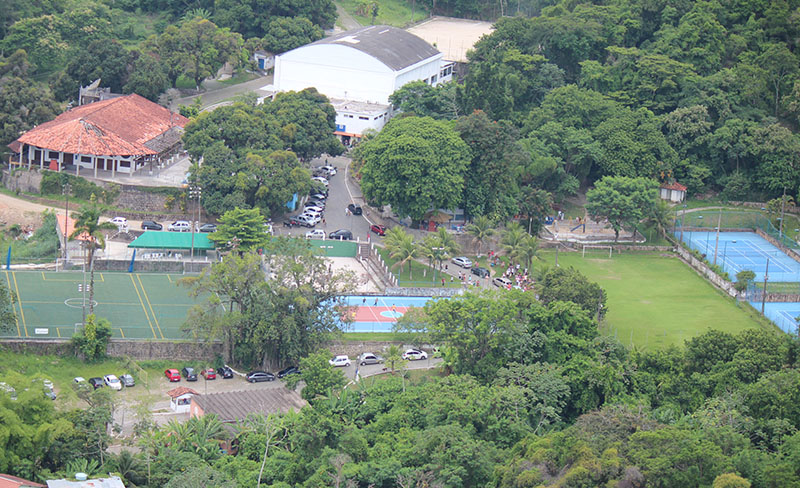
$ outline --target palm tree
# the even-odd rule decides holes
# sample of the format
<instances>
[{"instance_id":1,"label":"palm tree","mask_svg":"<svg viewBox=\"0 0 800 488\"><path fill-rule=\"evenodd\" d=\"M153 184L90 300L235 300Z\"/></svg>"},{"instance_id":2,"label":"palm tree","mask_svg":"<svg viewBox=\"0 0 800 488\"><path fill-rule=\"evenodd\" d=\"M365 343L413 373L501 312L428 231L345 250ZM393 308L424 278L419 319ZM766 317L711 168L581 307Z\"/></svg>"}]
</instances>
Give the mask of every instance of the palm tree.
<instances>
[{"instance_id":1,"label":"palm tree","mask_svg":"<svg viewBox=\"0 0 800 488\"><path fill-rule=\"evenodd\" d=\"M507 227L501 238L501 244L503 251L510 259L510 264L518 261L521 256L521 252L524 241L529 234L527 234L519 223L514 222Z\"/></svg>"},{"instance_id":2,"label":"palm tree","mask_svg":"<svg viewBox=\"0 0 800 488\"><path fill-rule=\"evenodd\" d=\"M420 257L427 259L429 268L433 268L438 256L438 243L434 236L426 236L424 240L419 245ZM426 276L427 269L425 269L422 276ZM435 281L435 272L433 278Z\"/></svg>"},{"instance_id":3,"label":"palm tree","mask_svg":"<svg viewBox=\"0 0 800 488\"><path fill-rule=\"evenodd\" d=\"M437 259L439 263L439 268L441 272L443 261L449 257L454 255L460 251L460 247L452 234L448 232L444 227L440 227L434 235L438 245L438 254Z\"/></svg>"},{"instance_id":4,"label":"palm tree","mask_svg":"<svg viewBox=\"0 0 800 488\"><path fill-rule=\"evenodd\" d=\"M406 233L397 243L393 245L393 250L390 251L390 257L397 262L392 266L393 268L399 266L402 273L405 264L412 261L419 256L420 253L418 245L414 241L412 236ZM413 280L411 263L409 269L409 279Z\"/></svg>"},{"instance_id":5,"label":"palm tree","mask_svg":"<svg viewBox=\"0 0 800 488\"><path fill-rule=\"evenodd\" d=\"M473 236L472 242L478 246L478 257L481 257L481 249L483 243L495 234L495 230L493 227L493 221L487 216L483 215L476 218L472 223L467 226L466 232Z\"/></svg>"},{"instance_id":6,"label":"palm tree","mask_svg":"<svg viewBox=\"0 0 800 488\"><path fill-rule=\"evenodd\" d=\"M87 251L87 264L90 270L89 293L89 314L93 314L94 276L94 272L93 263L96 249L104 247L105 242L102 230L117 230L117 226L109 222L99 222L101 214L101 209L94 203L82 207L81 211L73 214L72 216L75 220L75 227L73 232L70 236L71 241L79 237L84 238Z\"/></svg>"},{"instance_id":7,"label":"palm tree","mask_svg":"<svg viewBox=\"0 0 800 488\"><path fill-rule=\"evenodd\" d=\"M144 467L142 465L141 460L128 450L123 450L113 459L112 463L115 467L121 478L126 481L128 485L140 484L144 477L142 473Z\"/></svg>"},{"instance_id":8,"label":"palm tree","mask_svg":"<svg viewBox=\"0 0 800 488\"><path fill-rule=\"evenodd\" d=\"M647 221L655 225L658 231L662 236L666 236L669 225L669 222L672 215L672 211L670 206L666 200L659 199L653 206L650 215L647 217Z\"/></svg>"},{"instance_id":9,"label":"palm tree","mask_svg":"<svg viewBox=\"0 0 800 488\"><path fill-rule=\"evenodd\" d=\"M519 255L524 262L526 268L531 269L533 260L538 258L538 239L527 233L521 245Z\"/></svg>"},{"instance_id":10,"label":"palm tree","mask_svg":"<svg viewBox=\"0 0 800 488\"><path fill-rule=\"evenodd\" d=\"M398 243L404 240L408 234L403 228L398 226L390 229L385 232L384 243L387 251L391 252L396 247Z\"/></svg>"}]
</instances>

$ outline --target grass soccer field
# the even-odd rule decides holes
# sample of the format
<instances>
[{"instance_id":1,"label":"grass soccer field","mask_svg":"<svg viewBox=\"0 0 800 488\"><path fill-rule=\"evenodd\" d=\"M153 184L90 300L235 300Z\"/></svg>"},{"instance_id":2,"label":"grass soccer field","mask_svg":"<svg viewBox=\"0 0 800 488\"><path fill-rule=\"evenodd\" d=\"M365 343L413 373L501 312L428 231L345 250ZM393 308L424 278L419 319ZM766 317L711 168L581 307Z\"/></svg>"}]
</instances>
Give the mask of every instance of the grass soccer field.
<instances>
[{"instance_id":1,"label":"grass soccer field","mask_svg":"<svg viewBox=\"0 0 800 488\"><path fill-rule=\"evenodd\" d=\"M625 346L632 344L645 349L665 347L672 344L682 345L684 341L711 329L735 333L747 328L763 326L757 314L745 304L737 305L734 300L724 295L677 258L645 253L615 254L608 260L608 251L598 249L581 258L581 253L559 253L559 266L575 266L591 280L600 284L606 292L608 309L603 326L603 333L616 336ZM542 259L551 266L555 261L555 252L541 252Z\"/></svg>"},{"instance_id":2,"label":"grass soccer field","mask_svg":"<svg viewBox=\"0 0 800 488\"><path fill-rule=\"evenodd\" d=\"M95 315L110 320L114 338L163 340L185 338L179 329L185 321L188 310L196 301L188 295L188 289L176 284L183 275L95 272ZM83 286L84 278L82 272L41 272L4 270L1 278L18 297L14 308L16 323L12 330L4 333L2 337L43 338L68 338L82 321Z\"/></svg>"}]
</instances>

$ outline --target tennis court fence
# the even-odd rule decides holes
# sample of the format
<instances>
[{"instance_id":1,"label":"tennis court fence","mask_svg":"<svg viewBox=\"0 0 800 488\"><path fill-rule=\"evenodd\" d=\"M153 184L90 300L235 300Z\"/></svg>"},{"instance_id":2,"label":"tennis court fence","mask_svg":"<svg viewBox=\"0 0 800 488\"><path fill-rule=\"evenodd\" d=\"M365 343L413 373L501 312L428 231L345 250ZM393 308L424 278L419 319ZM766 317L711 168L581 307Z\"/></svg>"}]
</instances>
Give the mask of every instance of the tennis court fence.
<instances>
[{"instance_id":1,"label":"tennis court fence","mask_svg":"<svg viewBox=\"0 0 800 488\"><path fill-rule=\"evenodd\" d=\"M777 228L767 215L754 211L730 211L708 210L708 211L685 213L675 219L674 227L679 236L682 231L696 230L715 231L719 225L720 230L728 231L759 230L786 248L800 254L800 244L787 236Z\"/></svg>"}]
</instances>

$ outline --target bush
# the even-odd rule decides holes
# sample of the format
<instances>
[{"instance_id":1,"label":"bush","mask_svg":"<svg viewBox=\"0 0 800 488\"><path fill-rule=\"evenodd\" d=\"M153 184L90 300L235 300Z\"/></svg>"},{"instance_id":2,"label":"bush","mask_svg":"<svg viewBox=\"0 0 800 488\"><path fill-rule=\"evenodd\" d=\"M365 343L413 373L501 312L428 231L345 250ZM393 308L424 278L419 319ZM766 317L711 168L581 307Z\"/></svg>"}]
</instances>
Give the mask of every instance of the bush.
<instances>
[{"instance_id":1,"label":"bush","mask_svg":"<svg viewBox=\"0 0 800 488\"><path fill-rule=\"evenodd\" d=\"M81 177L50 171L44 171L40 187L40 193L43 195L61 195L65 184L69 184L71 188L70 195L75 198L88 201L93 194L100 201L107 204L113 203L119 195L120 189L118 185L110 185L106 188L97 185Z\"/></svg>"},{"instance_id":2,"label":"bush","mask_svg":"<svg viewBox=\"0 0 800 488\"><path fill-rule=\"evenodd\" d=\"M86 316L86 323L82 330L77 334L73 336L71 342L77 354L83 357L84 361L91 362L106 358L107 346L112 334L110 322L106 319L97 317L93 314Z\"/></svg>"}]
</instances>

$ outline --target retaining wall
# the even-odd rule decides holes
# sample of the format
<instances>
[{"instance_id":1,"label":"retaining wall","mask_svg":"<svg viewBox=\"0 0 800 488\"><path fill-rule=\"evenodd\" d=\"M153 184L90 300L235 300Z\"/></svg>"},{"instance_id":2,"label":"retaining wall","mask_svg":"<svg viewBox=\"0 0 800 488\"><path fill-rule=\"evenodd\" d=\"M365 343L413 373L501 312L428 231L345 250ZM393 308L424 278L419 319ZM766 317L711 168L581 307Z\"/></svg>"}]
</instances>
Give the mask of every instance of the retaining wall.
<instances>
[{"instance_id":1,"label":"retaining wall","mask_svg":"<svg viewBox=\"0 0 800 488\"><path fill-rule=\"evenodd\" d=\"M18 170L10 174L6 169L2 173L2 180L3 186L12 191L18 191L29 193L40 193L42 174L37 171Z\"/></svg>"},{"instance_id":2,"label":"retaining wall","mask_svg":"<svg viewBox=\"0 0 800 488\"><path fill-rule=\"evenodd\" d=\"M678 244L674 249L677 252L681 259L709 280L713 284L717 287L722 290L730 296L734 298L738 296L738 292L734 288L732 283L724 279L717 274L707 265L702 261L693 256L690 252Z\"/></svg>"},{"instance_id":3,"label":"retaining wall","mask_svg":"<svg viewBox=\"0 0 800 488\"><path fill-rule=\"evenodd\" d=\"M773 237L766 233L760 229L756 229L756 233L763 238L779 249L787 255L796 261L800 263L800 255L798 255L796 250L788 248Z\"/></svg>"},{"instance_id":4,"label":"retaining wall","mask_svg":"<svg viewBox=\"0 0 800 488\"><path fill-rule=\"evenodd\" d=\"M423 287L387 287L385 290L386 295L397 296L402 296L413 297L417 296L432 297L450 297L463 294L465 289L461 288L445 288Z\"/></svg>"},{"instance_id":5,"label":"retaining wall","mask_svg":"<svg viewBox=\"0 0 800 488\"><path fill-rule=\"evenodd\" d=\"M115 339L108 344L107 354L112 357L128 357L139 360L167 359L184 360L196 360L201 359L214 360L218 354L222 354L222 343L207 344L194 342L164 341L139 341ZM66 339L51 339L45 340L29 339L25 340L17 339L8 339L0 342L3 347L11 351L28 354L70 356L74 354L70 341Z\"/></svg>"}]
</instances>

